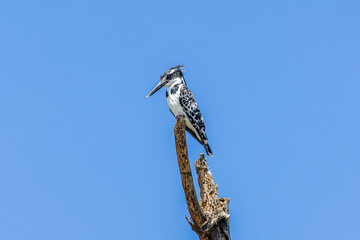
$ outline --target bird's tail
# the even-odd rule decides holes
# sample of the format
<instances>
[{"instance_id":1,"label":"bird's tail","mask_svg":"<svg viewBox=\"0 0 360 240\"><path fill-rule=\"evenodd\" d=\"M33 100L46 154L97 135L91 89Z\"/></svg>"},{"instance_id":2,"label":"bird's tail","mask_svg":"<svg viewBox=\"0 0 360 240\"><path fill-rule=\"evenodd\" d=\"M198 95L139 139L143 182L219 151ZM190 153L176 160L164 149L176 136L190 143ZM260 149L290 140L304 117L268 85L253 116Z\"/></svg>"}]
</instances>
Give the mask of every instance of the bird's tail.
<instances>
[{"instance_id":1,"label":"bird's tail","mask_svg":"<svg viewBox=\"0 0 360 240\"><path fill-rule=\"evenodd\" d=\"M213 154L211 149L207 141L205 141L204 147L208 156L213 157Z\"/></svg>"}]
</instances>

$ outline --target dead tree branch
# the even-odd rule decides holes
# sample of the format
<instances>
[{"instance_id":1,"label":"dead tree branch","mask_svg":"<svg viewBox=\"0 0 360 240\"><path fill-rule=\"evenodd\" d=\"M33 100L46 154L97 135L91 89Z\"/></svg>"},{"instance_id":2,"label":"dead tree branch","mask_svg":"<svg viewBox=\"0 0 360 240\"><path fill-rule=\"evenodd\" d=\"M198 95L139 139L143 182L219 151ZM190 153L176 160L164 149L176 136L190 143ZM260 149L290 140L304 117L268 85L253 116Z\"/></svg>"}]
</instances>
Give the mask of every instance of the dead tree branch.
<instances>
[{"instance_id":1,"label":"dead tree branch","mask_svg":"<svg viewBox=\"0 0 360 240\"><path fill-rule=\"evenodd\" d=\"M229 216L229 198L218 198L217 184L215 185L212 175L208 169L204 155L205 154L201 154L199 159L196 161L195 166L198 177L198 181L200 189L200 205L199 203L195 189L188 156L184 119L182 116L178 116L174 130L177 156L182 183L188 208L192 221L192 222L186 217L193 230L195 231L201 240L230 240Z\"/></svg>"}]
</instances>

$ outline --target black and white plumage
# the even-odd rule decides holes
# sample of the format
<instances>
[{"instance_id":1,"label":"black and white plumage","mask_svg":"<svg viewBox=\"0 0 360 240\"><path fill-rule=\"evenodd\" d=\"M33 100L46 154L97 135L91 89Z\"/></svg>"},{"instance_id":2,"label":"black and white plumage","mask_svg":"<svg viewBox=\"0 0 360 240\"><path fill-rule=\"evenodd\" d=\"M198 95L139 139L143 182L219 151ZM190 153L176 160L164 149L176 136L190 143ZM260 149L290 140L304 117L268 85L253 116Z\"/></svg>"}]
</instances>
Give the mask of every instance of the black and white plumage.
<instances>
[{"instance_id":1,"label":"black and white plumage","mask_svg":"<svg viewBox=\"0 0 360 240\"><path fill-rule=\"evenodd\" d=\"M151 91L147 97L149 97L163 87L167 85L166 96L167 102L170 110L175 117L182 115L185 119L185 125L186 129L199 143L203 145L206 151L209 156L213 156L212 152L208 143L207 136L205 132L205 125L203 117L192 93L187 87L181 68L184 66L182 64L177 66L169 69L160 77L160 81L155 88Z\"/></svg>"}]
</instances>

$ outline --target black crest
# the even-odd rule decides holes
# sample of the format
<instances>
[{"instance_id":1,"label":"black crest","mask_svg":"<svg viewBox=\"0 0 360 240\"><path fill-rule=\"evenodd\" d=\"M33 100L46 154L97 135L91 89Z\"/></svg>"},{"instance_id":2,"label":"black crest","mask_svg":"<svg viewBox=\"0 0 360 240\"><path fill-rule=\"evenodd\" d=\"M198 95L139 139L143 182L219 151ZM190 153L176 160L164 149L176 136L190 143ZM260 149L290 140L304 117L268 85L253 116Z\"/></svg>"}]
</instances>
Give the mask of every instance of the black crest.
<instances>
[{"instance_id":1,"label":"black crest","mask_svg":"<svg viewBox=\"0 0 360 240\"><path fill-rule=\"evenodd\" d=\"M165 79L163 78L171 79L177 77L183 77L182 70L184 66L185 65L181 64L171 68L166 71L161 75L160 79Z\"/></svg>"}]
</instances>

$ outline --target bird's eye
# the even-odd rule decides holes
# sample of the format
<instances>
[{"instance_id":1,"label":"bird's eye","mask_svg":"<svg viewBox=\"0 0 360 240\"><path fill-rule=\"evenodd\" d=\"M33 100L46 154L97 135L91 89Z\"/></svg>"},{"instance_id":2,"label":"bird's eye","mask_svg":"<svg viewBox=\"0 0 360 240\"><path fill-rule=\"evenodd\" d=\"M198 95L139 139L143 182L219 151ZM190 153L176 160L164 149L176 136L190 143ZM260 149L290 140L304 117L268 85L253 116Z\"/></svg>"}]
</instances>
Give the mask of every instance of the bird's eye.
<instances>
[{"instance_id":1,"label":"bird's eye","mask_svg":"<svg viewBox=\"0 0 360 240\"><path fill-rule=\"evenodd\" d=\"M166 79L169 80L171 79L171 75L167 75Z\"/></svg>"}]
</instances>

